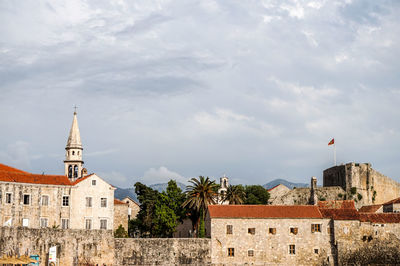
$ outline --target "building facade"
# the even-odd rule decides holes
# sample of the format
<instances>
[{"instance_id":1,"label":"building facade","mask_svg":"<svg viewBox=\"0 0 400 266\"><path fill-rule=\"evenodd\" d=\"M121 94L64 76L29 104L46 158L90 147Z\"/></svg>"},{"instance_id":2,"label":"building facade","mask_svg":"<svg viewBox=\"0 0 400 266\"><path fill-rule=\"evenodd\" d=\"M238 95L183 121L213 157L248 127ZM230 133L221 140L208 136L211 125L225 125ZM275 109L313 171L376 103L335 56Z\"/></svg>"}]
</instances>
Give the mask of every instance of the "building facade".
<instances>
[{"instance_id":1,"label":"building facade","mask_svg":"<svg viewBox=\"0 0 400 266\"><path fill-rule=\"evenodd\" d=\"M31 228L52 227L66 229L113 229L114 203L114 187L95 174L87 174L83 167L82 148L76 114L75 112L66 148L65 175L43 175L29 173L0 163L0 221L2 226L23 226Z\"/></svg>"}]
</instances>

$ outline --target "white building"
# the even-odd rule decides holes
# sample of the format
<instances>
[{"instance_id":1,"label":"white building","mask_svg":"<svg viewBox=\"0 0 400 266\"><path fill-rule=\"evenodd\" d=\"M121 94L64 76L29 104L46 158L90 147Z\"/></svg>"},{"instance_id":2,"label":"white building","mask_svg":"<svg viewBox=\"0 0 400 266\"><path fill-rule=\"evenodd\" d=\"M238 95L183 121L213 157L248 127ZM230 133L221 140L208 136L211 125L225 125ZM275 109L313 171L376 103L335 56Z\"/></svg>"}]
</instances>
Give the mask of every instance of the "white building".
<instances>
[{"instance_id":1,"label":"white building","mask_svg":"<svg viewBox=\"0 0 400 266\"><path fill-rule=\"evenodd\" d=\"M65 175L45 175L29 173L0 163L0 224L4 226L24 226L32 228L51 227L66 229L113 229L114 205L114 187L95 174L87 174L83 167L83 151L77 119L75 111L66 147L65 170Z\"/></svg>"}]
</instances>

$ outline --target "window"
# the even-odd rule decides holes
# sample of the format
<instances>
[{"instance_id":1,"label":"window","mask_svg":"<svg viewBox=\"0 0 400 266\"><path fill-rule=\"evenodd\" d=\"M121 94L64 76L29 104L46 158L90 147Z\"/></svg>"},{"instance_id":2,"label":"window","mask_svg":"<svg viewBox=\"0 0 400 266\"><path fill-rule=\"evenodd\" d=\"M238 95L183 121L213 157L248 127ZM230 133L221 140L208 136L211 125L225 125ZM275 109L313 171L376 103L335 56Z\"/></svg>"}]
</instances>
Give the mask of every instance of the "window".
<instances>
[{"instance_id":1,"label":"window","mask_svg":"<svg viewBox=\"0 0 400 266\"><path fill-rule=\"evenodd\" d=\"M72 151L72 155L75 155L75 153L76 152Z\"/></svg>"},{"instance_id":2,"label":"window","mask_svg":"<svg viewBox=\"0 0 400 266\"><path fill-rule=\"evenodd\" d=\"M228 248L228 257L234 257L234 248Z\"/></svg>"},{"instance_id":3,"label":"window","mask_svg":"<svg viewBox=\"0 0 400 266\"><path fill-rule=\"evenodd\" d=\"M289 254L295 254L295 245L289 245Z\"/></svg>"},{"instance_id":4,"label":"window","mask_svg":"<svg viewBox=\"0 0 400 266\"><path fill-rule=\"evenodd\" d=\"M81 154L79 153L81 152L77 151L77 155Z\"/></svg>"},{"instance_id":5,"label":"window","mask_svg":"<svg viewBox=\"0 0 400 266\"><path fill-rule=\"evenodd\" d=\"M276 233L276 228L269 228L269 234L271 234L275 235Z\"/></svg>"},{"instance_id":6,"label":"window","mask_svg":"<svg viewBox=\"0 0 400 266\"><path fill-rule=\"evenodd\" d=\"M40 218L40 226L41 228L45 228L48 227L48 218Z\"/></svg>"},{"instance_id":7,"label":"window","mask_svg":"<svg viewBox=\"0 0 400 266\"><path fill-rule=\"evenodd\" d=\"M249 257L253 257L254 255L254 250L248 250L248 255Z\"/></svg>"},{"instance_id":8,"label":"window","mask_svg":"<svg viewBox=\"0 0 400 266\"><path fill-rule=\"evenodd\" d=\"M92 180L92 186L95 186L96 184L96 180Z\"/></svg>"},{"instance_id":9,"label":"window","mask_svg":"<svg viewBox=\"0 0 400 266\"><path fill-rule=\"evenodd\" d=\"M100 229L107 229L107 220L103 219L101 219L100 222Z\"/></svg>"},{"instance_id":10,"label":"window","mask_svg":"<svg viewBox=\"0 0 400 266\"><path fill-rule=\"evenodd\" d=\"M23 204L25 205L29 205L30 203L30 195L26 194L24 194L23 197Z\"/></svg>"},{"instance_id":11,"label":"window","mask_svg":"<svg viewBox=\"0 0 400 266\"><path fill-rule=\"evenodd\" d=\"M24 227L28 227L29 225L29 219L25 218L23 218L22 221L22 226Z\"/></svg>"},{"instance_id":12,"label":"window","mask_svg":"<svg viewBox=\"0 0 400 266\"><path fill-rule=\"evenodd\" d=\"M107 207L107 198L101 198L101 207Z\"/></svg>"},{"instance_id":13,"label":"window","mask_svg":"<svg viewBox=\"0 0 400 266\"><path fill-rule=\"evenodd\" d=\"M255 228L248 228L248 234L255 235Z\"/></svg>"},{"instance_id":14,"label":"window","mask_svg":"<svg viewBox=\"0 0 400 266\"><path fill-rule=\"evenodd\" d=\"M69 229L69 219L61 219L62 223L62 229Z\"/></svg>"},{"instance_id":15,"label":"window","mask_svg":"<svg viewBox=\"0 0 400 266\"><path fill-rule=\"evenodd\" d=\"M89 230L92 229L92 220L90 219L86 219L85 224L85 229Z\"/></svg>"},{"instance_id":16,"label":"window","mask_svg":"<svg viewBox=\"0 0 400 266\"><path fill-rule=\"evenodd\" d=\"M12 200L12 193L6 193L6 202L7 204L11 204Z\"/></svg>"},{"instance_id":17,"label":"window","mask_svg":"<svg viewBox=\"0 0 400 266\"><path fill-rule=\"evenodd\" d=\"M47 195L42 195L41 200L41 205L44 206L48 206L49 204L49 196Z\"/></svg>"},{"instance_id":18,"label":"window","mask_svg":"<svg viewBox=\"0 0 400 266\"><path fill-rule=\"evenodd\" d=\"M233 226L231 225L227 225L226 229L227 227L227 231L226 234L232 234L233 232Z\"/></svg>"},{"instance_id":19,"label":"window","mask_svg":"<svg viewBox=\"0 0 400 266\"><path fill-rule=\"evenodd\" d=\"M92 207L92 197L86 197L86 207Z\"/></svg>"},{"instance_id":20,"label":"window","mask_svg":"<svg viewBox=\"0 0 400 266\"><path fill-rule=\"evenodd\" d=\"M69 196L63 196L62 205L63 206L69 206Z\"/></svg>"},{"instance_id":21,"label":"window","mask_svg":"<svg viewBox=\"0 0 400 266\"><path fill-rule=\"evenodd\" d=\"M321 232L321 224L312 224L311 227L311 231L312 233L317 232Z\"/></svg>"},{"instance_id":22,"label":"window","mask_svg":"<svg viewBox=\"0 0 400 266\"><path fill-rule=\"evenodd\" d=\"M290 229L290 233L296 235L298 234L298 228L296 227L291 227Z\"/></svg>"},{"instance_id":23,"label":"window","mask_svg":"<svg viewBox=\"0 0 400 266\"><path fill-rule=\"evenodd\" d=\"M2 191L0 189L0 204L2 201Z\"/></svg>"},{"instance_id":24,"label":"window","mask_svg":"<svg viewBox=\"0 0 400 266\"><path fill-rule=\"evenodd\" d=\"M315 248L314 250L314 254L318 254L319 253L319 249Z\"/></svg>"}]
</instances>

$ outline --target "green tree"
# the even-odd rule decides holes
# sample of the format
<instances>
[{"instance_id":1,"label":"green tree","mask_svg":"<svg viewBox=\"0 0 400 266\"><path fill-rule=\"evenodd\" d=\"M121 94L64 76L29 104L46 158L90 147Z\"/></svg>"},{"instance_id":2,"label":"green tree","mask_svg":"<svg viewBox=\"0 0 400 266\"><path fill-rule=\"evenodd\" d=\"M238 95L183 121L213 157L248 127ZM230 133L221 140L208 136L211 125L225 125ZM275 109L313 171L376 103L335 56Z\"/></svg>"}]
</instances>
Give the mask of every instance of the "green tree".
<instances>
[{"instance_id":1,"label":"green tree","mask_svg":"<svg viewBox=\"0 0 400 266\"><path fill-rule=\"evenodd\" d=\"M187 207L198 215L198 218L194 226L194 227L198 233L198 237L204 237L204 232L199 232L199 228L200 223L204 223L204 220L207 214L208 206L210 204L215 204L217 195L216 190L216 186L215 181L211 181L208 177L206 178L200 175L199 179L193 178L189 181L192 184L187 187L186 196L188 197L182 205L183 207ZM201 226L200 227L204 227L204 224Z\"/></svg>"},{"instance_id":2,"label":"green tree","mask_svg":"<svg viewBox=\"0 0 400 266\"><path fill-rule=\"evenodd\" d=\"M253 205L257 205L268 204L268 201L270 196L267 189L266 189L260 185L249 185L244 187L244 189L246 196L244 203L244 204Z\"/></svg>"},{"instance_id":3,"label":"green tree","mask_svg":"<svg viewBox=\"0 0 400 266\"><path fill-rule=\"evenodd\" d=\"M121 223L118 228L115 230L114 235L115 238L126 238L128 237L128 233L122 225Z\"/></svg>"},{"instance_id":4,"label":"green tree","mask_svg":"<svg viewBox=\"0 0 400 266\"><path fill-rule=\"evenodd\" d=\"M246 194L242 186L236 185L229 185L229 186L223 199L223 201L228 201L230 205L232 205L243 204L246 196Z\"/></svg>"}]
</instances>

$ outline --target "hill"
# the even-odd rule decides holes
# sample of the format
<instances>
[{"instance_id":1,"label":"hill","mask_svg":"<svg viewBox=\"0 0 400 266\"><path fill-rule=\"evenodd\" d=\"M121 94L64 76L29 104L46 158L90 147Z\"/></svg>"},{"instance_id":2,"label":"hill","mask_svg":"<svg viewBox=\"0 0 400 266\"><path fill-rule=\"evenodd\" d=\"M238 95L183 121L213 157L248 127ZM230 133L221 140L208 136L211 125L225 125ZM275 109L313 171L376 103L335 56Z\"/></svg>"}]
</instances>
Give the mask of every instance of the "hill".
<instances>
[{"instance_id":1,"label":"hill","mask_svg":"<svg viewBox=\"0 0 400 266\"><path fill-rule=\"evenodd\" d=\"M134 200L137 201L137 196L133 187L131 188L122 188L116 187L116 189L114 193L114 197L121 200L126 197L128 196ZM160 184L155 184L149 185L149 187L160 192L164 191L167 188L168 184L166 183L158 183ZM184 184L177 182L178 187L184 192L186 190L186 186Z\"/></svg>"},{"instance_id":2,"label":"hill","mask_svg":"<svg viewBox=\"0 0 400 266\"><path fill-rule=\"evenodd\" d=\"M306 183L296 183L288 181L284 179L276 179L274 180L269 182L263 185L264 188L269 189L270 189L280 184L282 184L291 189L295 188L294 187L298 188L303 187L307 187L310 185Z\"/></svg>"}]
</instances>

